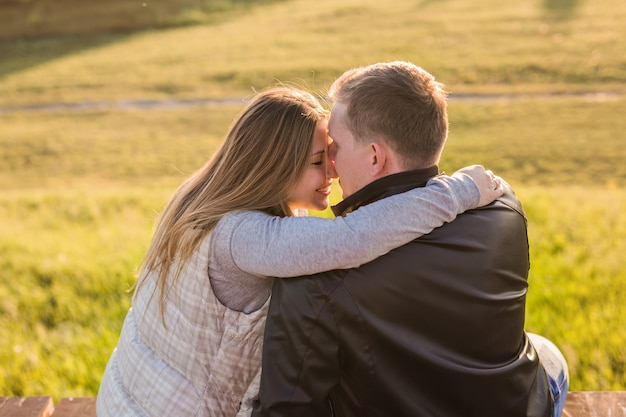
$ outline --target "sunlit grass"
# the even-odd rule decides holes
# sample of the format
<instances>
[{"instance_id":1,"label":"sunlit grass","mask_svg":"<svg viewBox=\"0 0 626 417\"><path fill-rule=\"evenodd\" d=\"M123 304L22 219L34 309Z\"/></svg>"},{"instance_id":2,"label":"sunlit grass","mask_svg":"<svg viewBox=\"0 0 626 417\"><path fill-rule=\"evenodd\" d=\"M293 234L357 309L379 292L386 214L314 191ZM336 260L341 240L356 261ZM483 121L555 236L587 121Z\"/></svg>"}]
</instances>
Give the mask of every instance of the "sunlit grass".
<instances>
[{"instance_id":1,"label":"sunlit grass","mask_svg":"<svg viewBox=\"0 0 626 417\"><path fill-rule=\"evenodd\" d=\"M505 102L489 102L453 103L450 107L450 135L442 161L442 167L447 170L478 162L483 163L516 184L552 184L621 187L626 186L626 148L624 144L624 132L626 128L626 118L618 116L626 110L626 100L622 99L597 102L573 99L554 99Z\"/></svg>"},{"instance_id":2,"label":"sunlit grass","mask_svg":"<svg viewBox=\"0 0 626 417\"><path fill-rule=\"evenodd\" d=\"M45 112L0 114L3 134L0 138L0 188L40 188L65 186L130 184L134 185L177 184L203 164L213 152L225 134L231 121L244 107L240 106L222 106L140 111ZM480 163L486 165L515 184L574 184L622 186L626 183L626 149L623 145L623 133L626 129L626 118L616 116L626 113L626 100L622 99L603 102L592 102L574 99L555 99L546 101L534 100L503 102L453 102L450 106L450 136L441 164L443 170L451 172L465 165Z\"/></svg>"},{"instance_id":3,"label":"sunlit grass","mask_svg":"<svg viewBox=\"0 0 626 417\"><path fill-rule=\"evenodd\" d=\"M624 390L626 386L626 308L623 301L626 297L626 273L623 255L626 251L626 191L619 189L556 186L545 188L522 188L519 192L529 218L529 232L531 251L531 264L530 287L527 308L527 326L529 330L542 334L556 342L567 357L572 379L571 390Z\"/></svg>"},{"instance_id":4,"label":"sunlit grass","mask_svg":"<svg viewBox=\"0 0 626 417\"><path fill-rule=\"evenodd\" d=\"M0 116L3 131L0 154L0 188L46 188L52 186L89 186L93 184L143 184L151 186L164 182L171 185L179 182L201 166L216 149L234 116L241 111L242 107L212 107L165 111L115 111L60 113L19 113Z\"/></svg>"},{"instance_id":5,"label":"sunlit grass","mask_svg":"<svg viewBox=\"0 0 626 417\"><path fill-rule=\"evenodd\" d=\"M626 3L616 0L577 3L572 9L557 13L541 2L502 3L494 0L398 1L391 6L377 0L345 1L320 0L313 8L306 0L292 0L254 8L236 18L202 25L164 30L30 41L8 41L0 43L0 56L11 57L0 62L0 104L11 104L35 102L146 99L241 96L266 86L275 79L301 83L314 90L324 91L336 76L350 67L383 60L404 59L416 62L435 74L455 92L522 92L594 90L624 90L626 58L626 26L622 24L626 16Z\"/></svg>"},{"instance_id":6,"label":"sunlit grass","mask_svg":"<svg viewBox=\"0 0 626 417\"><path fill-rule=\"evenodd\" d=\"M3 395L95 395L104 366L118 337L122 318L129 306L130 295L127 291L134 282L134 273L146 249L156 213L163 205L163 195L153 190L138 192L118 188L107 192L95 190L82 191L62 190L35 193L5 192L0 199L0 214L4 218L0 236L0 267L0 361L3 365L0 374L0 390Z\"/></svg>"}]
</instances>

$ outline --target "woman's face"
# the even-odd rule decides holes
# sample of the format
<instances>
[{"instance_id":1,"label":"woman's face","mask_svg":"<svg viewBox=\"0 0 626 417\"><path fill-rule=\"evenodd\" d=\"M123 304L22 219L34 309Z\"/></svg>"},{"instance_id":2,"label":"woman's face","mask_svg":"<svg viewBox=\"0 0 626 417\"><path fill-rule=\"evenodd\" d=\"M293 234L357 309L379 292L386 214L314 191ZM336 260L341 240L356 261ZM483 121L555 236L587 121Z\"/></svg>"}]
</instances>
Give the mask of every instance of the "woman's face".
<instances>
[{"instance_id":1,"label":"woman's face","mask_svg":"<svg viewBox=\"0 0 626 417\"><path fill-rule=\"evenodd\" d=\"M331 188L332 179L337 177L333 164L328 157L328 146L330 141L327 131L327 120L322 120L317 123L314 133L312 151L307 165L300 180L297 182L288 199L288 205L292 211L299 209L323 210L328 207Z\"/></svg>"}]
</instances>

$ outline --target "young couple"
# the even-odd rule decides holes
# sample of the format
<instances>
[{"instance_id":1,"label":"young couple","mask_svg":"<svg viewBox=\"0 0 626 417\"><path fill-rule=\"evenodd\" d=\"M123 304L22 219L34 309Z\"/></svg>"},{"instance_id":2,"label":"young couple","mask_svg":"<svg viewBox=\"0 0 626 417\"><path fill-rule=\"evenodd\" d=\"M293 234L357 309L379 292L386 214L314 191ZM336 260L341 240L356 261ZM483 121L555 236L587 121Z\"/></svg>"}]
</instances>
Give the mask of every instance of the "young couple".
<instances>
[{"instance_id":1,"label":"young couple","mask_svg":"<svg viewBox=\"0 0 626 417\"><path fill-rule=\"evenodd\" d=\"M567 365L555 346L544 338L524 332L524 313L528 268L526 223L521 206L508 185L480 166L467 167L450 176L440 175L437 165L448 134L446 93L430 74L407 61L374 64L346 72L331 86L330 97L334 102L330 115L311 94L291 88L272 88L257 95L237 119L217 153L176 191L162 215L147 254L117 346L105 370L97 400L97 416L543 416L560 415L568 388ZM334 208L336 220L293 216L302 209L326 209L332 182L338 177L344 200Z\"/></svg>"}]
</instances>

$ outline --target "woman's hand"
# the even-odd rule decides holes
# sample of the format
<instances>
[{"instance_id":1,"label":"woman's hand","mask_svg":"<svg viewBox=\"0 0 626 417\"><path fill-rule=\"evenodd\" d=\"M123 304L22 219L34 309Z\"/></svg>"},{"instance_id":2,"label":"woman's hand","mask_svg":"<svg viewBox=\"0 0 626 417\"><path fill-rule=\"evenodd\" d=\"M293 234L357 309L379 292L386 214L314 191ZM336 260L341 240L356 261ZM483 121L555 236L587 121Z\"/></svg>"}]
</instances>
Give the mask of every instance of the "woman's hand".
<instances>
[{"instance_id":1,"label":"woman's hand","mask_svg":"<svg viewBox=\"0 0 626 417\"><path fill-rule=\"evenodd\" d=\"M492 170L487 170L481 165L474 165L465 167L457 171L456 173L463 173L469 175L477 185L480 191L480 198L478 206L479 208L492 202L504 193L503 185L504 181L499 177L493 174Z\"/></svg>"}]
</instances>

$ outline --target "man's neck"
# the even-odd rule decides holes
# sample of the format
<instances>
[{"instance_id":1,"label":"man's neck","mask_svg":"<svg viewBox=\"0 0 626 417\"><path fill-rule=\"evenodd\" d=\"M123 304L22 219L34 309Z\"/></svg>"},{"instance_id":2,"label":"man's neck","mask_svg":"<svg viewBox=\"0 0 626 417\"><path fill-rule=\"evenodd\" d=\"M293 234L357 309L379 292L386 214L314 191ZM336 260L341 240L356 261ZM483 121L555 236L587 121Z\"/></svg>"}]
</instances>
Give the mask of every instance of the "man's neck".
<instances>
[{"instance_id":1,"label":"man's neck","mask_svg":"<svg viewBox=\"0 0 626 417\"><path fill-rule=\"evenodd\" d=\"M422 169L401 172L385 176L376 180L357 191L336 205L331 208L335 216L342 216L362 206L392 195L408 191L414 188L425 186L429 179L435 176L439 173L437 165L431 167Z\"/></svg>"}]
</instances>

